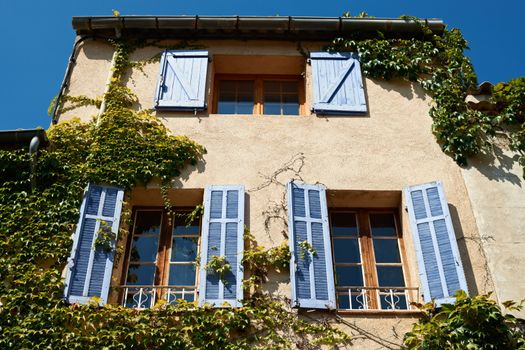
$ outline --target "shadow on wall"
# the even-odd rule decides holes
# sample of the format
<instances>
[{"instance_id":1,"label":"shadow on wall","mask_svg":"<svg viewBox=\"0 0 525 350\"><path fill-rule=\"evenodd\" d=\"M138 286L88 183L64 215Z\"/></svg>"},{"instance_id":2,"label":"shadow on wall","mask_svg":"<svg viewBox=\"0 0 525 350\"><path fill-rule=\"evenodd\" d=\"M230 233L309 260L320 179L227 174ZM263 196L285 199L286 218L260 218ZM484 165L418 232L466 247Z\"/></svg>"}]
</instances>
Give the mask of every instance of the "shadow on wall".
<instances>
[{"instance_id":1,"label":"shadow on wall","mask_svg":"<svg viewBox=\"0 0 525 350\"><path fill-rule=\"evenodd\" d=\"M181 171L180 175L172 180L172 187L175 188L183 188L183 180L186 181L189 179L190 174L197 170L198 173L203 173L205 169L206 163L206 162L203 158L198 160L196 165L188 165L184 167Z\"/></svg>"},{"instance_id":2,"label":"shadow on wall","mask_svg":"<svg viewBox=\"0 0 525 350\"><path fill-rule=\"evenodd\" d=\"M481 242L479 237L469 237L465 236L462 228L460 219L456 207L450 204L448 204L449 209L458 245L459 252L461 257L469 291L469 295L476 295L480 292L477 287L478 285L474 272L472 264L472 258L467 247L467 240L473 240L479 244L478 247L482 255L482 249Z\"/></svg>"},{"instance_id":3,"label":"shadow on wall","mask_svg":"<svg viewBox=\"0 0 525 350\"><path fill-rule=\"evenodd\" d=\"M423 89L420 84L400 79L395 79L388 81L377 79L372 79L375 83L384 89L388 91L393 91L398 93L409 100L415 98L423 100L426 100L428 96Z\"/></svg>"},{"instance_id":4,"label":"shadow on wall","mask_svg":"<svg viewBox=\"0 0 525 350\"><path fill-rule=\"evenodd\" d=\"M487 150L474 157L469 160L469 164L465 169L470 169L474 168L477 170L491 181L508 182L517 186L522 187L523 179L518 175L513 172L513 165L517 163L519 155L515 154L511 156L498 145L493 145L492 150Z\"/></svg>"}]
</instances>

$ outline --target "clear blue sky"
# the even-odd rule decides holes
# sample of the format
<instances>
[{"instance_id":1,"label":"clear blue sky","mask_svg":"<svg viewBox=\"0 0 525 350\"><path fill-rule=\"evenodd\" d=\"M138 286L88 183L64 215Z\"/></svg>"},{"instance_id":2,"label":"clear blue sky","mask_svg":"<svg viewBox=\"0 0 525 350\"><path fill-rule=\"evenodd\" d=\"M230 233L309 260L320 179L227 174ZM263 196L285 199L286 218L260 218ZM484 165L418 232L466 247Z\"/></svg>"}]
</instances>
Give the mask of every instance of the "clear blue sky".
<instances>
[{"instance_id":1,"label":"clear blue sky","mask_svg":"<svg viewBox=\"0 0 525 350\"><path fill-rule=\"evenodd\" d=\"M46 110L52 97L56 95L63 77L74 38L74 33L71 27L71 16L111 15L112 8L119 10L122 15L255 15L338 16L349 10L353 16L362 11L377 17L397 17L404 14L427 18L442 18L448 26L460 28L469 42L471 50L467 52L474 64L480 83L487 80L494 83L525 75L525 0L504 0L500 1L478 0L355 0L351 1L331 0L305 0L301 1L283 0L141 0L53 0L49 1L1 0L0 10L3 16L0 25L2 35L1 46L1 63L4 70L0 88L2 101L0 130L40 127L48 128L50 121Z\"/></svg>"}]
</instances>

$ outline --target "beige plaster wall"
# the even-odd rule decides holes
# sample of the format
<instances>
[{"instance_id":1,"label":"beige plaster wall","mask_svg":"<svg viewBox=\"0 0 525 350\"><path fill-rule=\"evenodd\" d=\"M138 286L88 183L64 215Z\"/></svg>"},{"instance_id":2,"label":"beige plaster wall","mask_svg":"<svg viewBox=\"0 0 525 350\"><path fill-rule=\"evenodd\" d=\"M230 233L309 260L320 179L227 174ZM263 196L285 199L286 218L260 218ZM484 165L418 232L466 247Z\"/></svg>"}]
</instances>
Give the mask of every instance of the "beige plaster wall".
<instances>
[{"instance_id":1,"label":"beige plaster wall","mask_svg":"<svg viewBox=\"0 0 525 350\"><path fill-rule=\"evenodd\" d=\"M273 213L286 218L285 184L292 179L300 179L309 183L323 183L329 190L380 190L401 191L405 186L439 180L443 182L454 224L471 295L492 289L483 253L479 246L478 231L461 171L451 159L442 153L431 132L431 121L428 114L430 100L418 85L401 82L388 82L366 79L365 88L369 111L365 116L329 117L312 115L275 117L246 115L223 115L164 112L156 114L174 134L186 135L205 146L208 152L197 166L187 168L173 184L174 189L201 189L210 184L243 184L247 189L246 208L246 223L259 242L266 247L278 245L285 239L286 229L283 219L266 219ZM377 343L385 339L396 344L400 343L392 326L402 335L418 317L414 315L365 315L341 315L350 325L340 324L352 334L360 334L355 344L363 348L381 348L393 345ZM82 48L83 61L78 61L72 76L78 82L70 87L71 94L85 93L94 96L102 93L107 79L107 70L94 68L89 56L103 57L100 64L108 70L113 49L101 43L88 42ZM282 55L299 56L296 43L275 42L216 41L199 43L210 51L211 56L218 54L247 55ZM126 84L139 96L138 108L152 108L159 63L152 63L130 73ZM402 226L407 254L405 269L409 286L420 286L413 243L403 199L401 206ZM269 291L286 296L290 295L288 274L275 275L266 286ZM160 48L148 47L133 53L132 60L146 60L160 52ZM305 65L306 99L307 111L311 100L311 74L309 65ZM87 120L95 110L75 110L62 117L61 121L75 115ZM213 63L209 63L208 90L212 91ZM305 50L319 50L320 43L302 44ZM152 183L150 190L153 198L158 191ZM366 337L380 338L372 341Z\"/></svg>"},{"instance_id":2,"label":"beige plaster wall","mask_svg":"<svg viewBox=\"0 0 525 350\"><path fill-rule=\"evenodd\" d=\"M462 171L477 223L481 239L493 277L495 286L495 292L499 301L512 300L518 301L525 298L525 282L522 278L525 274L525 182L522 176L522 169L517 162L517 155L503 144L495 146L492 154L484 154L469 160L469 166ZM520 312L521 317L525 317L525 312Z\"/></svg>"}]
</instances>

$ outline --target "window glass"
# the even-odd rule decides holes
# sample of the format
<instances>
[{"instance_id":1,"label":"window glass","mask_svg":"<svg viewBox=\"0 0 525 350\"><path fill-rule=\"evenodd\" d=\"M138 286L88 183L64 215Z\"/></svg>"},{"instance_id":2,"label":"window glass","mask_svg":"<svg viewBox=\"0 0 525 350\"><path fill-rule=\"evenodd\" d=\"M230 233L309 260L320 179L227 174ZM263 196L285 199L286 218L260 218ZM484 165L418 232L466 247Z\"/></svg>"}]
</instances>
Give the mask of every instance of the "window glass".
<instances>
[{"instance_id":1,"label":"window glass","mask_svg":"<svg viewBox=\"0 0 525 350\"><path fill-rule=\"evenodd\" d=\"M219 83L219 90L217 106L219 114L253 114L254 98L254 81L248 80L221 80Z\"/></svg>"},{"instance_id":2,"label":"window glass","mask_svg":"<svg viewBox=\"0 0 525 350\"><path fill-rule=\"evenodd\" d=\"M133 237L131 254L130 259L131 262L155 262L157 256L159 236L136 236Z\"/></svg>"},{"instance_id":3,"label":"window glass","mask_svg":"<svg viewBox=\"0 0 525 350\"><path fill-rule=\"evenodd\" d=\"M374 252L376 263L400 263L401 261L399 252L397 239L373 239L374 248Z\"/></svg>"},{"instance_id":4,"label":"window glass","mask_svg":"<svg viewBox=\"0 0 525 350\"><path fill-rule=\"evenodd\" d=\"M335 261L339 263L360 263L361 261L359 247L359 243L357 238L333 238L333 244Z\"/></svg>"},{"instance_id":5,"label":"window glass","mask_svg":"<svg viewBox=\"0 0 525 350\"><path fill-rule=\"evenodd\" d=\"M383 287L403 287L405 286L402 268L401 266L377 266L377 270L378 282L379 286Z\"/></svg>"},{"instance_id":6,"label":"window glass","mask_svg":"<svg viewBox=\"0 0 525 350\"><path fill-rule=\"evenodd\" d=\"M160 233L160 229L162 213L161 211L138 211L136 217L135 228L133 234L138 235L144 234L159 235Z\"/></svg>"},{"instance_id":7,"label":"window glass","mask_svg":"<svg viewBox=\"0 0 525 350\"><path fill-rule=\"evenodd\" d=\"M357 222L355 213L340 213L336 212L331 214L331 218L332 234L334 236L353 236L357 237L358 233Z\"/></svg>"},{"instance_id":8,"label":"window glass","mask_svg":"<svg viewBox=\"0 0 525 350\"><path fill-rule=\"evenodd\" d=\"M263 103L264 114L275 115L299 115L299 102L298 81L264 81L263 96L264 94Z\"/></svg>"},{"instance_id":9,"label":"window glass","mask_svg":"<svg viewBox=\"0 0 525 350\"><path fill-rule=\"evenodd\" d=\"M363 286L363 279L361 266L346 266L336 266L336 282L338 286Z\"/></svg>"},{"instance_id":10,"label":"window glass","mask_svg":"<svg viewBox=\"0 0 525 350\"><path fill-rule=\"evenodd\" d=\"M198 237L173 237L172 243L171 262L195 262L197 257L198 241Z\"/></svg>"},{"instance_id":11,"label":"window glass","mask_svg":"<svg viewBox=\"0 0 525 350\"><path fill-rule=\"evenodd\" d=\"M388 237L397 236L394 216L392 213L384 214L380 214L374 213L370 215L370 220L371 232L373 236L378 236Z\"/></svg>"},{"instance_id":12,"label":"window glass","mask_svg":"<svg viewBox=\"0 0 525 350\"><path fill-rule=\"evenodd\" d=\"M134 264L129 266L127 278L126 283L129 285L153 285L155 273L156 265L154 264Z\"/></svg>"}]
</instances>

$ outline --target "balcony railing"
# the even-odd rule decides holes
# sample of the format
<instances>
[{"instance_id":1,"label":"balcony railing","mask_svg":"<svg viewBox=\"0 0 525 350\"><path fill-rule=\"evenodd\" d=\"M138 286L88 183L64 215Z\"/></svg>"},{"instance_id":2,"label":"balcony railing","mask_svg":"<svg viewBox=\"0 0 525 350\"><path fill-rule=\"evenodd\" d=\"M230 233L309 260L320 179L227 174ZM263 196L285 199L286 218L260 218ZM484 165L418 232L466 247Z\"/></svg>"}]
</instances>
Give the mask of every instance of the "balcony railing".
<instances>
[{"instance_id":1,"label":"balcony railing","mask_svg":"<svg viewBox=\"0 0 525 350\"><path fill-rule=\"evenodd\" d=\"M337 287L338 310L383 310L388 311L411 310L417 310L411 303L420 301L419 288L415 287L353 287L347 288Z\"/></svg>"},{"instance_id":2,"label":"balcony railing","mask_svg":"<svg viewBox=\"0 0 525 350\"><path fill-rule=\"evenodd\" d=\"M178 300L183 299L187 301L197 301L197 287L165 286L135 285L125 285L120 287L122 291L122 305L126 307L140 309L145 309L153 307L159 300L163 300L168 304L176 304Z\"/></svg>"}]
</instances>

